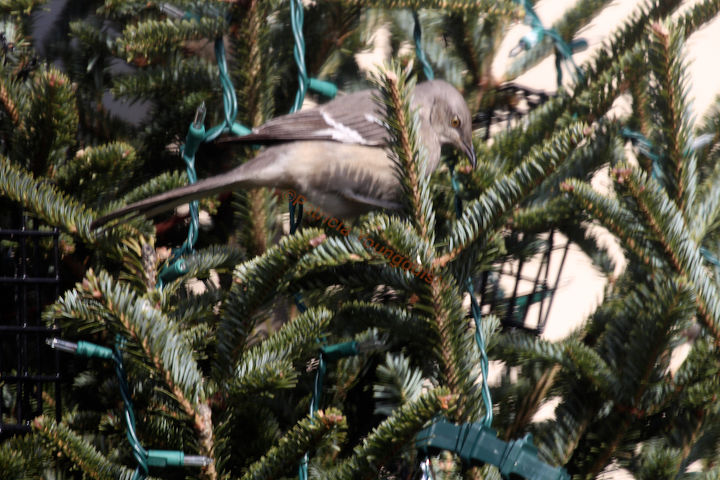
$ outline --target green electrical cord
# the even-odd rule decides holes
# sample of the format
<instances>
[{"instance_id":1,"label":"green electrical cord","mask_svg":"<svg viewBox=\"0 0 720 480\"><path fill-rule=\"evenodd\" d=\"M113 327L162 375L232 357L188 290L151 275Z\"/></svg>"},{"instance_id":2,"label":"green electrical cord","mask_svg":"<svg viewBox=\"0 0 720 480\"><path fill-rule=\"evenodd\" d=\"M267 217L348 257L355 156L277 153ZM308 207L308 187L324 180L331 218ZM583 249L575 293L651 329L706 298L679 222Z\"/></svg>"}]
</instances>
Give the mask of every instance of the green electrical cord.
<instances>
[{"instance_id":1,"label":"green electrical cord","mask_svg":"<svg viewBox=\"0 0 720 480\"><path fill-rule=\"evenodd\" d=\"M117 334L114 349L112 349L84 341L75 343L57 338L49 338L45 341L51 348L86 357L93 357L113 360L115 364L115 370L124 406L123 415L126 426L126 435L132 449L134 458L138 465L131 480L144 480L148 475L148 467L187 466L205 467L211 463L211 459L205 456L193 455L185 455L183 451L167 450L145 450L137 437L136 428L136 422L129 388L126 378L121 350L126 340L122 335Z\"/></svg>"},{"instance_id":2,"label":"green electrical cord","mask_svg":"<svg viewBox=\"0 0 720 480\"><path fill-rule=\"evenodd\" d=\"M538 44L547 35L553 40L555 48L556 58L555 63L557 75L557 88L560 89L562 85L562 61L569 61L575 69L575 73L578 78L584 78L584 74L582 70L575 62L572 56L574 51L587 48L587 43L584 39L579 39L568 44L554 28L547 29L543 25L530 0L514 0L517 4L522 5L526 12L527 17L533 30L522 38L518 46L511 51L510 55L513 56L520 52L518 49L528 50Z\"/></svg>"},{"instance_id":3,"label":"green electrical cord","mask_svg":"<svg viewBox=\"0 0 720 480\"><path fill-rule=\"evenodd\" d=\"M323 382L327 367L327 362L335 362L342 358L353 356L359 354L359 347L358 343L354 341L347 342L326 346L320 348L317 369L313 387L313 392L310 405L310 416L314 415L318 410L321 399ZM308 465L309 455L306 451L301 461L298 471L299 480L307 480L308 476Z\"/></svg>"},{"instance_id":4,"label":"green electrical cord","mask_svg":"<svg viewBox=\"0 0 720 480\"><path fill-rule=\"evenodd\" d=\"M142 446L136 434L136 422L128 385L126 379L123 363L121 349L125 342L125 340L119 333L116 337L115 345L113 351L113 358L121 395L124 405L124 411L123 415L126 423L126 435L133 452L133 456L137 462L138 466L133 475L132 480L144 480L148 475L148 453Z\"/></svg>"},{"instance_id":5,"label":"green electrical cord","mask_svg":"<svg viewBox=\"0 0 720 480\"><path fill-rule=\"evenodd\" d=\"M425 53L422 47L421 40L422 35L421 26L417 11L413 11L414 27L413 33L416 50L416 55L418 59L422 64L424 73L427 80L434 80L434 73Z\"/></svg>"},{"instance_id":6,"label":"green electrical cord","mask_svg":"<svg viewBox=\"0 0 720 480\"><path fill-rule=\"evenodd\" d=\"M476 327L475 338L480 354L480 364L482 376L482 396L485 409L485 414L483 422L485 426L490 427L493 418L491 394L487 380L489 367L489 362L486 350L486 342L483 331L481 327L482 316L480 307L475 297L471 278L467 278L465 288L469 294L471 302L471 311ZM416 54L423 65L425 75L429 79L435 78L421 45L421 27L417 13L413 12L415 23L414 33L416 48ZM462 218L462 201L459 196L460 186L455 174L455 164L452 160L449 165L451 176L451 181L455 196L455 210L458 218Z\"/></svg>"},{"instance_id":7,"label":"green electrical cord","mask_svg":"<svg viewBox=\"0 0 720 480\"><path fill-rule=\"evenodd\" d=\"M294 42L293 53L298 71L298 88L293 105L290 111L292 113L298 111L301 107L304 100L307 89L308 79L305 61L305 45L303 33L304 12L304 8L300 0L290 0L290 6L291 24ZM303 204L299 205L296 218L295 204L289 200L289 215L290 235L294 234L302 221L303 209Z\"/></svg>"},{"instance_id":8,"label":"green electrical cord","mask_svg":"<svg viewBox=\"0 0 720 480\"><path fill-rule=\"evenodd\" d=\"M215 51L222 91L224 119L222 123L206 131L204 125L206 110L204 102L197 110L195 117L189 128L185 143L181 148L182 156L186 166L189 183L193 184L198 180L195 168L195 155L201 144L205 142L210 142L222 134L230 132L236 135L248 135L252 130L234 121L237 115L237 98L228 71L224 43L222 37L215 40ZM174 251L168 265L159 272L157 286L161 289L166 284L187 272L187 267L183 256L192 252L198 236L199 226L198 200L193 200L190 204L190 222L187 239L181 247Z\"/></svg>"},{"instance_id":9,"label":"green electrical cord","mask_svg":"<svg viewBox=\"0 0 720 480\"><path fill-rule=\"evenodd\" d=\"M308 77L305 61L305 44L303 32L304 14L304 8L301 0L290 0L290 8L291 24L294 42L293 54L298 70L298 88L293 105L289 113L293 113L301 109L305 97L308 89L315 91L330 98L334 98L337 93L337 87L332 83ZM303 206L301 203L297 209L297 218L295 206L291 200L289 204L290 222L290 234L294 234L301 223L303 212Z\"/></svg>"},{"instance_id":10,"label":"green electrical cord","mask_svg":"<svg viewBox=\"0 0 720 480\"><path fill-rule=\"evenodd\" d=\"M304 10L301 0L290 0L290 7L291 25L294 42L293 53L298 71L298 88L290 114L298 111L302 106L308 88L332 98L337 94L337 88L334 84L317 80L308 77L305 61L305 43L303 34ZM316 376L310 410L310 414L317 412L325 367L323 355L321 352L320 357L320 365ZM296 212L295 203L289 200L289 223L291 236L295 233L301 224L303 212L303 204L299 205ZM308 467L309 455L306 451L301 461L298 471L299 480L308 480ZM305 312L307 308L302 300L302 296L299 292L294 295L295 304L300 313Z\"/></svg>"},{"instance_id":11,"label":"green electrical cord","mask_svg":"<svg viewBox=\"0 0 720 480\"><path fill-rule=\"evenodd\" d=\"M480 364L482 376L482 380L481 391L485 412L483 423L486 427L490 427L493 419L492 400L488 382L487 381L489 370L489 361L486 350L486 340L481 325L482 318L481 309L474 294L474 290L471 278L467 278L465 288L470 297L471 305L471 313L473 317L476 329L475 332L475 339L480 355ZM459 195L460 191L460 186L456 176L455 163L451 162L449 166L451 177L451 182L455 195L455 208L458 219L462 217L462 201Z\"/></svg>"}]
</instances>

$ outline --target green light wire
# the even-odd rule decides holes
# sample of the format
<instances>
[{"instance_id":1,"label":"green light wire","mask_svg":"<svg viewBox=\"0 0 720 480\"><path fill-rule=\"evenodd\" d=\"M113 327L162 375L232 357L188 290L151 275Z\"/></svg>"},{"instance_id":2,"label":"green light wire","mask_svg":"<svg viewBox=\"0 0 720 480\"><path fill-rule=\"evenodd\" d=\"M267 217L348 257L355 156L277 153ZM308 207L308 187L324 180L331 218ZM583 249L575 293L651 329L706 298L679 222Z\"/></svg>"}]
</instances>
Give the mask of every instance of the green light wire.
<instances>
[{"instance_id":1,"label":"green light wire","mask_svg":"<svg viewBox=\"0 0 720 480\"><path fill-rule=\"evenodd\" d=\"M557 87L559 90L562 86L562 61L569 61L575 69L575 73L578 78L584 78L584 74L582 70L575 62L573 58L573 48L587 47L587 41L579 39L568 44L557 31L553 28L548 29L544 27L530 0L514 0L517 4L522 5L530 22L533 31L521 40L527 50L531 48L543 39L544 35L548 35L554 42L556 57L555 63L557 75Z\"/></svg>"},{"instance_id":2,"label":"green light wire","mask_svg":"<svg viewBox=\"0 0 720 480\"><path fill-rule=\"evenodd\" d=\"M298 111L302 106L308 87L331 98L337 94L337 87L331 83L319 81L308 77L305 61L305 43L303 34L304 8L301 0L290 0L290 7L291 25L294 42L293 53L298 71L298 88L290 114ZM309 413L314 414L318 408L322 386L322 380L325 370L324 356L321 351L320 358L320 365L316 375ZM301 224L303 212L303 207L301 203L296 211L294 202L289 201L289 223L291 236L295 233ZM308 467L309 455L306 451L301 461L298 471L299 480L308 480ZM302 300L302 296L299 292L294 295L295 305L301 313L308 310Z\"/></svg>"},{"instance_id":3,"label":"green light wire","mask_svg":"<svg viewBox=\"0 0 720 480\"><path fill-rule=\"evenodd\" d=\"M480 365L482 377L481 393L485 409L485 413L483 423L486 427L490 427L493 419L492 400L488 382L489 365L489 361L486 350L486 341L484 333L481 327L482 318L481 309L474 294L474 290L471 278L467 278L465 284L465 288L470 297L471 305L471 313L473 317L476 329L475 332L475 339L480 355ZM462 217L462 201L459 195L460 191L460 184L456 177L455 164L453 160L449 165L451 177L451 182L455 195L455 208L458 219Z\"/></svg>"},{"instance_id":4,"label":"green light wire","mask_svg":"<svg viewBox=\"0 0 720 480\"><path fill-rule=\"evenodd\" d=\"M126 426L126 436L132 448L133 454L138 466L133 475L132 480L144 480L148 475L148 453L142 446L136 434L136 421L129 390L124 369L121 349L125 342L124 336L117 334L115 344L113 351L113 358L121 395L124 405L124 415Z\"/></svg>"},{"instance_id":5,"label":"green light wire","mask_svg":"<svg viewBox=\"0 0 720 480\"><path fill-rule=\"evenodd\" d=\"M305 61L305 43L303 34L304 8L300 0L290 0L290 8L291 24L294 42L293 54L298 70L298 88L290 114L298 111L302 106L307 90L308 79ZM294 202L289 201L289 213L290 235L294 234L301 223L303 212L303 205L300 204L296 214Z\"/></svg>"},{"instance_id":6,"label":"green light wire","mask_svg":"<svg viewBox=\"0 0 720 480\"><path fill-rule=\"evenodd\" d=\"M482 320L481 311L474 294L471 278L467 278L465 287L470 296L471 304L471 311L476 327L475 338L480 354L480 364L482 375L482 396L485 409L485 415L483 423L489 428L493 418L491 394L487 380L488 376L489 362L486 350L486 342L481 325ZM434 75L431 67L428 62L421 45L421 25L418 17L417 12L413 11L413 16L415 21L414 34L416 49L416 54L423 65L425 76L429 79L433 79ZM450 168L452 188L455 194L455 210L458 218L462 218L462 201L459 195L460 187L459 183L456 177L455 167L455 163L451 162L449 166Z\"/></svg>"},{"instance_id":7,"label":"green light wire","mask_svg":"<svg viewBox=\"0 0 720 480\"><path fill-rule=\"evenodd\" d=\"M301 0L290 0L290 6L291 24L294 41L293 55L298 69L298 88L293 105L289 113L293 113L299 110L302 106L307 90L308 79L305 61L305 43L303 33L304 9Z\"/></svg>"},{"instance_id":8,"label":"green light wire","mask_svg":"<svg viewBox=\"0 0 720 480\"><path fill-rule=\"evenodd\" d=\"M235 121L237 114L237 99L234 87L229 76L223 39L221 37L215 40L214 46L222 90L224 121L220 124L206 131L204 125L205 109L204 102L198 109L194 120L190 125L185 144L181 147L182 157L186 165L189 184L193 184L198 180L195 168L195 155L201 143L212 141L222 134L229 132L236 135L245 135L252 133L250 129ZM180 248L175 250L167 266L160 271L158 278L157 287L162 289L164 285L172 281L187 272L187 266L182 256L192 253L198 237L199 221L198 200L193 200L190 204L190 222L187 239Z\"/></svg>"},{"instance_id":9,"label":"green light wire","mask_svg":"<svg viewBox=\"0 0 720 480\"><path fill-rule=\"evenodd\" d=\"M321 348L319 355L319 360L318 369L315 376L313 387L313 391L310 404L310 416L314 415L318 411L321 398L323 381L326 370L326 366L325 357ZM308 470L309 454L307 451L303 456L298 471L298 476L299 480L307 480L308 476Z\"/></svg>"},{"instance_id":10,"label":"green light wire","mask_svg":"<svg viewBox=\"0 0 720 480\"><path fill-rule=\"evenodd\" d=\"M124 406L122 415L125 421L127 438L138 466L132 476L132 480L143 480L148 477L148 467L189 466L205 467L211 463L213 459L199 455L187 455L183 452L178 450L145 450L137 436L136 423L129 387L127 383L123 362L122 349L127 340L120 334L116 334L114 349L108 348L85 341L71 342L57 338L47 338L46 342L51 348L81 356L114 360L119 387Z\"/></svg>"},{"instance_id":11,"label":"green light wire","mask_svg":"<svg viewBox=\"0 0 720 480\"><path fill-rule=\"evenodd\" d=\"M318 367L314 381L313 390L309 411L311 416L315 414L318 410L322 394L322 388L324 376L327 368L327 362L335 362L342 358L358 355L358 343L354 341L350 341L337 344L321 347L319 353ZM299 480L307 480L308 476L308 466L309 454L306 452L301 461L298 472Z\"/></svg>"},{"instance_id":12,"label":"green light wire","mask_svg":"<svg viewBox=\"0 0 720 480\"><path fill-rule=\"evenodd\" d=\"M289 113L293 113L301 109L306 93L308 89L315 91L330 98L334 98L337 93L337 87L332 83L308 77L305 60L305 43L303 34L304 12L304 8L301 0L290 0L290 10L291 24L294 42L293 54L298 70L298 88L293 105ZM290 234L294 234L301 223L303 212L303 206L301 203L297 209L297 218L295 206L291 200L289 204L290 222Z\"/></svg>"},{"instance_id":13,"label":"green light wire","mask_svg":"<svg viewBox=\"0 0 720 480\"><path fill-rule=\"evenodd\" d=\"M413 10L414 28L413 32L415 45L416 55L418 59L422 64L424 73L427 80L434 80L434 73L425 53L422 47L421 41L422 37L421 25L417 11Z\"/></svg>"}]
</instances>

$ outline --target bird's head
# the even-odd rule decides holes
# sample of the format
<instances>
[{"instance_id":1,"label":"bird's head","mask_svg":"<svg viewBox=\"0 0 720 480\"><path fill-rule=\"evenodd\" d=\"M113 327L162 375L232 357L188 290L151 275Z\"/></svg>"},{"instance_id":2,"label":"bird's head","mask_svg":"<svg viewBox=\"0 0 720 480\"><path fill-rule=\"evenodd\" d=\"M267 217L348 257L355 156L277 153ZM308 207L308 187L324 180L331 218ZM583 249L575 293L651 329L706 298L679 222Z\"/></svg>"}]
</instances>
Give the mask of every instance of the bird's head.
<instances>
[{"instance_id":1,"label":"bird's head","mask_svg":"<svg viewBox=\"0 0 720 480\"><path fill-rule=\"evenodd\" d=\"M450 144L466 154L474 169L476 165L476 158L472 141L472 118L468 107L463 97L457 89L447 82L440 80L435 80L421 83L416 86L415 91L424 107L429 107L429 120L432 130L437 134L441 145Z\"/></svg>"}]
</instances>

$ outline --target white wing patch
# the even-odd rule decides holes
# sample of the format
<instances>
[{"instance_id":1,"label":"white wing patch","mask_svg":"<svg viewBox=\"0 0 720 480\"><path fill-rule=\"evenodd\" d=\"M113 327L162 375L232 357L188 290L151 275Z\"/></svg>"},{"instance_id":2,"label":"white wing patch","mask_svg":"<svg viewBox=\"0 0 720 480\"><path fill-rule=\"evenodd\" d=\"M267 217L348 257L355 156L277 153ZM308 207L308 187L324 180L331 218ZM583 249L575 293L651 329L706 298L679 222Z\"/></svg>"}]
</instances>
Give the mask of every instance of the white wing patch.
<instances>
[{"instance_id":1,"label":"white wing patch","mask_svg":"<svg viewBox=\"0 0 720 480\"><path fill-rule=\"evenodd\" d=\"M382 126L384 126L384 122L383 122L376 117L376 116L369 114L366 113L364 116L365 120L369 122L369 123L373 123Z\"/></svg>"},{"instance_id":2,"label":"white wing patch","mask_svg":"<svg viewBox=\"0 0 720 480\"><path fill-rule=\"evenodd\" d=\"M344 125L341 123L334 120L327 112L321 111L322 116L324 120L331 128L318 130L315 135L322 136L329 135L334 140L345 143L358 144L364 145L368 143L357 131Z\"/></svg>"}]
</instances>

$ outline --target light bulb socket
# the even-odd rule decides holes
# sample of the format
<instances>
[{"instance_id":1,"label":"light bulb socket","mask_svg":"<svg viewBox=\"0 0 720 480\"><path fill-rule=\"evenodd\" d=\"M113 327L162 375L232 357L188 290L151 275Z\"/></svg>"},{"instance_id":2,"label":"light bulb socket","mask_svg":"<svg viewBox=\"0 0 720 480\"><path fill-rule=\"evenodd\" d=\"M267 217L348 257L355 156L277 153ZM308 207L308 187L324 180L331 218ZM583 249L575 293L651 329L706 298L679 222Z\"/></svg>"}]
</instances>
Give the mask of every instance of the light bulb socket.
<instances>
[{"instance_id":1,"label":"light bulb socket","mask_svg":"<svg viewBox=\"0 0 720 480\"><path fill-rule=\"evenodd\" d=\"M159 8L161 12L172 18L177 19L183 19L188 17L188 14L183 10L175 6L168 3L162 3Z\"/></svg>"},{"instance_id":2,"label":"light bulb socket","mask_svg":"<svg viewBox=\"0 0 720 480\"><path fill-rule=\"evenodd\" d=\"M199 129L204 126L204 122L206 115L207 111L204 100L196 110L195 116L193 122L193 128Z\"/></svg>"},{"instance_id":3,"label":"light bulb socket","mask_svg":"<svg viewBox=\"0 0 720 480\"><path fill-rule=\"evenodd\" d=\"M46 343L52 348L61 351L76 354L78 347L77 343L64 340L57 338L47 338Z\"/></svg>"},{"instance_id":4,"label":"light bulb socket","mask_svg":"<svg viewBox=\"0 0 720 480\"><path fill-rule=\"evenodd\" d=\"M185 455L183 463L184 466L199 467L206 467L212 463L212 459L208 457L199 455Z\"/></svg>"}]
</instances>

